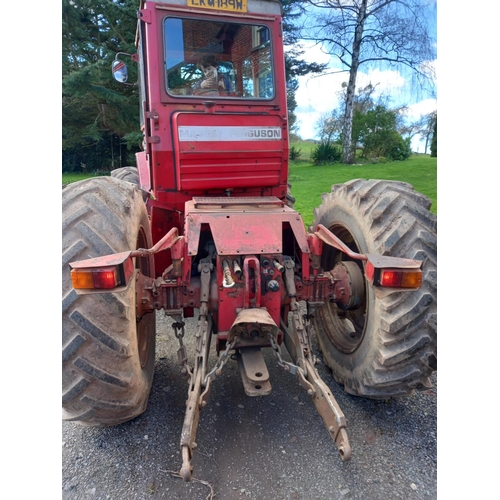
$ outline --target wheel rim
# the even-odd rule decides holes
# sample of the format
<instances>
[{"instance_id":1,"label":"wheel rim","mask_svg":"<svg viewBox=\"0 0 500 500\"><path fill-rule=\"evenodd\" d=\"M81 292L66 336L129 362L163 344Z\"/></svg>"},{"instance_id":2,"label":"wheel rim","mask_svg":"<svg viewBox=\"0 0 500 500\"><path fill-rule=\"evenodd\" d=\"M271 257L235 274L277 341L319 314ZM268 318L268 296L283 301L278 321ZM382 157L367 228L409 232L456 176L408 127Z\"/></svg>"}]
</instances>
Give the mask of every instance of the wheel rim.
<instances>
[{"instance_id":1,"label":"wheel rim","mask_svg":"<svg viewBox=\"0 0 500 500\"><path fill-rule=\"evenodd\" d=\"M148 363L151 340L151 322L154 318L152 314L148 313L138 319L136 325L138 349L139 358L141 366L144 369ZM144 276L151 276L150 257L147 256L143 257L137 257L135 261L135 268L139 270ZM136 249L149 247L148 246L147 238L143 228L141 226L137 239Z\"/></svg>"},{"instance_id":2,"label":"wheel rim","mask_svg":"<svg viewBox=\"0 0 500 500\"><path fill-rule=\"evenodd\" d=\"M348 354L352 353L358 349L363 340L366 328L366 319L368 315L368 307L366 299L367 286L365 281L365 291L361 305L358 309L350 311L343 311L334 303L327 302L318 310L318 314L321 320L322 326L329 340L337 350L343 353ZM341 224L337 224L330 227L329 230L338 237L352 250L357 253L362 253L358 242L350 230L345 226ZM326 251L322 266L324 270L332 270L335 264L341 261L347 261L352 260L343 253L335 251L330 247L325 246ZM354 261L362 268L360 261Z\"/></svg>"}]
</instances>

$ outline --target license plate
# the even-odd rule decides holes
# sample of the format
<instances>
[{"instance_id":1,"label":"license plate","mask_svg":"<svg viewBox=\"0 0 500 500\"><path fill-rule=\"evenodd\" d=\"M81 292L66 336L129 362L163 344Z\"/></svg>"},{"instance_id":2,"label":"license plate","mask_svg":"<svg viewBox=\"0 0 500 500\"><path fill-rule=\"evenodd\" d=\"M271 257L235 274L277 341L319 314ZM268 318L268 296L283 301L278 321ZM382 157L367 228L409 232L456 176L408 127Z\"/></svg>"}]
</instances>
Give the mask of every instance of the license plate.
<instances>
[{"instance_id":1,"label":"license plate","mask_svg":"<svg viewBox=\"0 0 500 500\"><path fill-rule=\"evenodd\" d=\"M190 7L205 9L216 10L228 11L235 12L247 12L247 0L187 0L187 6Z\"/></svg>"}]
</instances>

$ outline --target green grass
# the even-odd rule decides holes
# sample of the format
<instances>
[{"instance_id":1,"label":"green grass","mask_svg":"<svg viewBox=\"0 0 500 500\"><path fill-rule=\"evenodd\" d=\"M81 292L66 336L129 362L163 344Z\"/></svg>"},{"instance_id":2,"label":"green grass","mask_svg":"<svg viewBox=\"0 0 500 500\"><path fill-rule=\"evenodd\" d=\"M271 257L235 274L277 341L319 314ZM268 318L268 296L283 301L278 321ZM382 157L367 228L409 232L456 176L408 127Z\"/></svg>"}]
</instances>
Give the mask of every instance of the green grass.
<instances>
[{"instance_id":1,"label":"green grass","mask_svg":"<svg viewBox=\"0 0 500 500\"><path fill-rule=\"evenodd\" d=\"M63 173L62 176L62 183L63 187L71 183L90 178L96 176L93 174L73 174Z\"/></svg>"},{"instance_id":2,"label":"green grass","mask_svg":"<svg viewBox=\"0 0 500 500\"><path fill-rule=\"evenodd\" d=\"M306 227L312 224L314 208L321 204L321 195L326 192L330 192L332 185L359 178L370 179L396 180L410 183L418 191L429 197L432 201L431 212L437 214L437 159L426 155L414 155L407 160L380 164L346 165L337 164L318 166L314 166L308 158L290 162L289 181L292 185L292 195L296 198L295 209L301 213ZM304 143L293 143L298 148Z\"/></svg>"},{"instance_id":3,"label":"green grass","mask_svg":"<svg viewBox=\"0 0 500 500\"><path fill-rule=\"evenodd\" d=\"M299 161L310 161L312 150L318 145L312 141L299 141L297 142L290 142L290 147L294 147L302 152Z\"/></svg>"}]
</instances>

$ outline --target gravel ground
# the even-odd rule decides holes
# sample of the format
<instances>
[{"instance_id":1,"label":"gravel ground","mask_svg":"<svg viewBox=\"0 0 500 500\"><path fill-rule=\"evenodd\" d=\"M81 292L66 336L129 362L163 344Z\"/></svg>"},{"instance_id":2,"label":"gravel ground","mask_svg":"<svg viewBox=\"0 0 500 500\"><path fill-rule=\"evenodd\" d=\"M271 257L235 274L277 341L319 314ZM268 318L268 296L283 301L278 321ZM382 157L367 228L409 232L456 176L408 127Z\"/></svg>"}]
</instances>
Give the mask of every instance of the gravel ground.
<instances>
[{"instance_id":1,"label":"gravel ground","mask_svg":"<svg viewBox=\"0 0 500 500\"><path fill-rule=\"evenodd\" d=\"M350 396L334 381L328 368L321 361L318 371L333 393L347 418L347 430L352 450L351 462L342 462L335 446L307 393L299 385L297 379L278 366L272 352L268 349L265 355L274 391L267 397L250 398L245 395L236 362L231 360L225 365L222 375L214 381L207 406L202 412L197 437L198 447L193 460L194 478L204 482L185 483L170 473L180 470L181 460L179 443L187 394L187 381L180 371L176 355L178 345L170 326L171 320L160 312L157 316L157 359L155 376L148 410L136 419L116 427L106 428L85 427L66 422L62 424L62 500L91 499L127 500L132 499L206 499L212 485L216 499L309 500L341 500L437 499L437 375L432 376L435 387L401 400L375 401ZM192 337L195 321L187 320L186 339ZM192 353L193 346L188 339L187 344Z\"/></svg>"}]
</instances>

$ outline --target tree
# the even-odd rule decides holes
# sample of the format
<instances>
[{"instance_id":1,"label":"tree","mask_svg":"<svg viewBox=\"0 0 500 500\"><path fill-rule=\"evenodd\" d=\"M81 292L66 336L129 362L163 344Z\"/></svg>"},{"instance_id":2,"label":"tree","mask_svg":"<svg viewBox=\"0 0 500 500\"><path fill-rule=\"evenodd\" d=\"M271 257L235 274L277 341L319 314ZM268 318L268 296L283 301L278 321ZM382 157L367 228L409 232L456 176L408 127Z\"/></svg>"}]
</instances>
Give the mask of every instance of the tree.
<instances>
[{"instance_id":1,"label":"tree","mask_svg":"<svg viewBox=\"0 0 500 500\"><path fill-rule=\"evenodd\" d=\"M400 135L396 129L398 110L391 110L381 104L377 104L374 109L370 109L365 114L355 109L354 118L354 124L353 128L356 132L356 139L362 145L364 157L370 159L383 157L392 160L405 160L411 155L410 138L405 139Z\"/></svg>"},{"instance_id":2,"label":"tree","mask_svg":"<svg viewBox=\"0 0 500 500\"><path fill-rule=\"evenodd\" d=\"M375 85L369 84L356 92L353 102L352 142L354 147L362 149L362 155L366 158L370 159L383 157L392 160L402 160L408 158L411 153L411 137L403 138L402 135L405 106L390 108L390 98L383 95L374 100ZM343 100L345 100L345 86L340 92L340 107L322 115L316 124L321 141L321 145L329 146L332 140L342 140L343 126ZM323 151L318 148L317 154Z\"/></svg>"},{"instance_id":3,"label":"tree","mask_svg":"<svg viewBox=\"0 0 500 500\"><path fill-rule=\"evenodd\" d=\"M424 117L425 121L421 133L425 138L425 148L424 152L427 153L427 148L430 141L431 155L432 156L437 156L437 111L434 111ZM436 154L433 155L433 149ZM430 140L432 136L432 141Z\"/></svg>"},{"instance_id":4,"label":"tree","mask_svg":"<svg viewBox=\"0 0 500 500\"><path fill-rule=\"evenodd\" d=\"M425 139L425 144L424 153L427 154L427 150L430 142L431 137L433 133L434 122L436 119L437 113L435 110L430 113L422 116L418 119L412 122L406 122L397 129L402 135L410 138L410 140L414 137L418 135Z\"/></svg>"},{"instance_id":5,"label":"tree","mask_svg":"<svg viewBox=\"0 0 500 500\"><path fill-rule=\"evenodd\" d=\"M431 150L430 156L433 157L437 157L437 113L433 124L433 132L431 144L430 148Z\"/></svg>"},{"instance_id":6,"label":"tree","mask_svg":"<svg viewBox=\"0 0 500 500\"><path fill-rule=\"evenodd\" d=\"M352 138L352 131L354 111L354 100L358 70L363 65L370 67L398 67L410 70L420 83L433 82L428 63L435 58L434 41L431 37L426 22L425 0L303 0L314 8L302 26L301 38L319 43L329 50L330 54L338 58L342 66L341 71L347 71L349 75L346 91L343 130L343 163L354 163L355 150Z\"/></svg>"},{"instance_id":7,"label":"tree","mask_svg":"<svg viewBox=\"0 0 500 500\"><path fill-rule=\"evenodd\" d=\"M330 143L330 142L339 140L341 136L343 119L339 110L335 109L331 111L321 114L315 126L318 133L321 141Z\"/></svg>"},{"instance_id":8,"label":"tree","mask_svg":"<svg viewBox=\"0 0 500 500\"><path fill-rule=\"evenodd\" d=\"M298 78L289 77L286 83L287 98L288 120L288 125L289 133L297 135L298 133L298 125L297 117L294 112L297 106L297 103L295 95L297 90L299 86Z\"/></svg>"},{"instance_id":9,"label":"tree","mask_svg":"<svg viewBox=\"0 0 500 500\"><path fill-rule=\"evenodd\" d=\"M139 150L138 94L136 85L120 85L112 79L111 64L117 52L133 53L137 19L137 0L63 0L62 21L62 45L63 49L62 76L63 170L79 170L83 164L88 169L97 170L122 166L126 162L127 150L126 137L133 137L134 141L130 146L133 152ZM130 65L131 81L135 81L135 65Z\"/></svg>"},{"instance_id":10,"label":"tree","mask_svg":"<svg viewBox=\"0 0 500 500\"><path fill-rule=\"evenodd\" d=\"M322 142L323 141L329 142L332 140L337 141L342 139L342 134L344 119L344 111L345 105L347 84L345 82L338 93L339 99L341 103L340 107L331 111L322 114L315 125L317 131ZM374 97L373 97L376 87L370 83L363 88L357 89L353 101L353 109L363 115L375 106ZM385 96L381 96L377 99L380 104L386 101ZM357 142L357 135L353 133L353 145L356 146Z\"/></svg>"}]
</instances>

